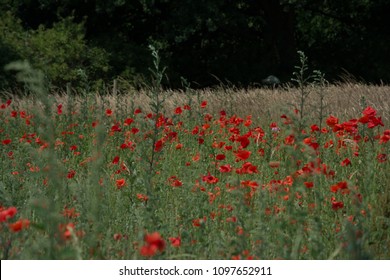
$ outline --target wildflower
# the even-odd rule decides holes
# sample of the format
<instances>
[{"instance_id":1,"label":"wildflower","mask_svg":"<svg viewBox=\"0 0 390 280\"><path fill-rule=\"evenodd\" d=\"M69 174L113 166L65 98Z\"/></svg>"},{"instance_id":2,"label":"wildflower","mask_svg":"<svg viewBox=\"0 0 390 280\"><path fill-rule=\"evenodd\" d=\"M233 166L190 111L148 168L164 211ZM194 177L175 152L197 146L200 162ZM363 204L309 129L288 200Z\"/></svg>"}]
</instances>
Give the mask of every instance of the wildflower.
<instances>
[{"instance_id":1,"label":"wildflower","mask_svg":"<svg viewBox=\"0 0 390 280\"><path fill-rule=\"evenodd\" d=\"M369 106L367 107L363 110L363 114L364 116L373 117L375 116L377 112L376 111L376 110Z\"/></svg>"},{"instance_id":2,"label":"wildflower","mask_svg":"<svg viewBox=\"0 0 390 280\"><path fill-rule=\"evenodd\" d=\"M162 139L158 140L155 144L154 151L157 152L161 151L163 147L163 143L164 143Z\"/></svg>"},{"instance_id":3,"label":"wildflower","mask_svg":"<svg viewBox=\"0 0 390 280\"><path fill-rule=\"evenodd\" d=\"M219 180L218 178L211 175L210 176L210 172L208 175L202 176L202 181L206 182L210 184L216 184Z\"/></svg>"},{"instance_id":4,"label":"wildflower","mask_svg":"<svg viewBox=\"0 0 390 280\"><path fill-rule=\"evenodd\" d=\"M151 257L155 255L157 250L157 248L153 246L143 245L145 246L142 246L140 250L140 254L145 257Z\"/></svg>"},{"instance_id":5,"label":"wildflower","mask_svg":"<svg viewBox=\"0 0 390 280\"><path fill-rule=\"evenodd\" d=\"M207 218L205 217L201 218L197 218L192 220L192 225L195 227L199 227L203 225L206 221Z\"/></svg>"},{"instance_id":6,"label":"wildflower","mask_svg":"<svg viewBox=\"0 0 390 280\"><path fill-rule=\"evenodd\" d=\"M158 232L154 232L154 233L145 235L144 240L146 243L142 248L141 246L140 253L141 255L146 257L150 257L155 255L157 251L163 252L165 248L166 245L164 240Z\"/></svg>"},{"instance_id":7,"label":"wildflower","mask_svg":"<svg viewBox=\"0 0 390 280\"><path fill-rule=\"evenodd\" d=\"M69 179L74 178L75 174L76 176L76 171L74 170L70 170L67 175L68 180Z\"/></svg>"},{"instance_id":8,"label":"wildflower","mask_svg":"<svg viewBox=\"0 0 390 280\"><path fill-rule=\"evenodd\" d=\"M231 172L232 168L230 164L225 164L227 165L223 165L219 167L219 171L223 173L226 173Z\"/></svg>"},{"instance_id":9,"label":"wildflower","mask_svg":"<svg viewBox=\"0 0 390 280\"><path fill-rule=\"evenodd\" d=\"M121 128L119 123L114 124L111 128L111 132L121 132L122 129Z\"/></svg>"},{"instance_id":10,"label":"wildflower","mask_svg":"<svg viewBox=\"0 0 390 280\"><path fill-rule=\"evenodd\" d=\"M314 184L313 182L304 182L305 187L309 189L312 188L313 188Z\"/></svg>"},{"instance_id":11,"label":"wildflower","mask_svg":"<svg viewBox=\"0 0 390 280\"><path fill-rule=\"evenodd\" d=\"M219 160L220 161L225 159L227 157L223 154L220 154L216 155L216 160Z\"/></svg>"},{"instance_id":12,"label":"wildflower","mask_svg":"<svg viewBox=\"0 0 390 280\"><path fill-rule=\"evenodd\" d=\"M113 239L117 241L121 240L123 236L121 235L123 234L116 233L113 235Z\"/></svg>"},{"instance_id":13,"label":"wildflower","mask_svg":"<svg viewBox=\"0 0 390 280\"><path fill-rule=\"evenodd\" d=\"M338 124L339 121L338 118L335 117L331 115L331 116L328 117L326 121L326 124L331 127L333 128L336 124Z\"/></svg>"},{"instance_id":14,"label":"wildflower","mask_svg":"<svg viewBox=\"0 0 390 280\"><path fill-rule=\"evenodd\" d=\"M112 110L110 109L106 109L106 116L111 116L112 114Z\"/></svg>"},{"instance_id":15,"label":"wildflower","mask_svg":"<svg viewBox=\"0 0 390 280\"><path fill-rule=\"evenodd\" d=\"M126 183L125 179L120 179L116 180L116 185L117 189L120 189L124 187Z\"/></svg>"},{"instance_id":16,"label":"wildflower","mask_svg":"<svg viewBox=\"0 0 390 280\"><path fill-rule=\"evenodd\" d=\"M27 229L29 227L30 223L31 222L27 219L20 219L14 223L10 224L9 225L10 230L14 232L18 232L22 230L23 229Z\"/></svg>"},{"instance_id":17,"label":"wildflower","mask_svg":"<svg viewBox=\"0 0 390 280\"><path fill-rule=\"evenodd\" d=\"M379 163L383 163L387 161L387 154L383 153L382 154L378 154L377 156L377 160Z\"/></svg>"},{"instance_id":18,"label":"wildflower","mask_svg":"<svg viewBox=\"0 0 390 280\"><path fill-rule=\"evenodd\" d=\"M182 143L178 143L175 147L176 150L178 150L182 148L183 146L183 144Z\"/></svg>"},{"instance_id":19,"label":"wildflower","mask_svg":"<svg viewBox=\"0 0 390 280\"><path fill-rule=\"evenodd\" d=\"M175 187L179 187L183 185L182 181L181 181L175 176L170 176L172 177L168 178L168 183L169 181L170 186Z\"/></svg>"},{"instance_id":20,"label":"wildflower","mask_svg":"<svg viewBox=\"0 0 390 280\"><path fill-rule=\"evenodd\" d=\"M181 107L177 107L175 110L175 114L178 115L182 114L182 112L183 112Z\"/></svg>"},{"instance_id":21,"label":"wildflower","mask_svg":"<svg viewBox=\"0 0 390 280\"><path fill-rule=\"evenodd\" d=\"M340 164L342 166L346 166L351 165L351 162L349 158L345 158Z\"/></svg>"},{"instance_id":22,"label":"wildflower","mask_svg":"<svg viewBox=\"0 0 390 280\"><path fill-rule=\"evenodd\" d=\"M76 218L80 216L80 213L76 212L76 209L74 207L69 209L70 208L65 207L62 213L63 216L70 219L72 218Z\"/></svg>"},{"instance_id":23,"label":"wildflower","mask_svg":"<svg viewBox=\"0 0 390 280\"><path fill-rule=\"evenodd\" d=\"M290 135L286 137L284 141L284 142L286 145L290 145L294 144L295 140L295 139L294 135Z\"/></svg>"},{"instance_id":24,"label":"wildflower","mask_svg":"<svg viewBox=\"0 0 390 280\"><path fill-rule=\"evenodd\" d=\"M6 139L2 141L3 146L4 145L7 145L11 143L13 141L10 139Z\"/></svg>"},{"instance_id":25,"label":"wildflower","mask_svg":"<svg viewBox=\"0 0 390 280\"><path fill-rule=\"evenodd\" d=\"M65 225L62 224L58 227L60 227L60 231L62 231L62 238L65 240L69 240L71 237L75 227L74 223L69 223Z\"/></svg>"},{"instance_id":26,"label":"wildflower","mask_svg":"<svg viewBox=\"0 0 390 280\"><path fill-rule=\"evenodd\" d=\"M113 160L112 159L112 164L118 164L120 157L119 156L115 156Z\"/></svg>"},{"instance_id":27,"label":"wildflower","mask_svg":"<svg viewBox=\"0 0 390 280\"><path fill-rule=\"evenodd\" d=\"M181 245L181 240L180 236L176 237L169 237L169 239L171 243L172 246L175 247L180 247Z\"/></svg>"},{"instance_id":28,"label":"wildflower","mask_svg":"<svg viewBox=\"0 0 390 280\"><path fill-rule=\"evenodd\" d=\"M344 207L344 203L343 202L333 201L332 202L332 209L336 211L343 208Z\"/></svg>"},{"instance_id":29,"label":"wildflower","mask_svg":"<svg viewBox=\"0 0 390 280\"><path fill-rule=\"evenodd\" d=\"M15 216L17 212L17 211L16 207L8 207L10 208L0 211L0 222L4 222L9 219Z\"/></svg>"},{"instance_id":30,"label":"wildflower","mask_svg":"<svg viewBox=\"0 0 390 280\"><path fill-rule=\"evenodd\" d=\"M207 105L207 101L202 101L201 104L201 108L205 108Z\"/></svg>"},{"instance_id":31,"label":"wildflower","mask_svg":"<svg viewBox=\"0 0 390 280\"><path fill-rule=\"evenodd\" d=\"M70 148L70 151L75 151L79 148L75 145L71 145L73 146L70 146L69 150Z\"/></svg>"},{"instance_id":32,"label":"wildflower","mask_svg":"<svg viewBox=\"0 0 390 280\"><path fill-rule=\"evenodd\" d=\"M275 122L271 122L270 127L273 132L277 132L281 129L277 126L279 125Z\"/></svg>"},{"instance_id":33,"label":"wildflower","mask_svg":"<svg viewBox=\"0 0 390 280\"><path fill-rule=\"evenodd\" d=\"M57 114L60 115L62 114L62 104L59 104L57 107Z\"/></svg>"},{"instance_id":34,"label":"wildflower","mask_svg":"<svg viewBox=\"0 0 390 280\"><path fill-rule=\"evenodd\" d=\"M315 124L311 126L311 132L320 131L320 127L319 129L318 125Z\"/></svg>"},{"instance_id":35,"label":"wildflower","mask_svg":"<svg viewBox=\"0 0 390 280\"><path fill-rule=\"evenodd\" d=\"M135 196L137 196L137 199L143 202L147 202L149 198L148 197L148 196L144 194L139 193Z\"/></svg>"},{"instance_id":36,"label":"wildflower","mask_svg":"<svg viewBox=\"0 0 390 280\"><path fill-rule=\"evenodd\" d=\"M130 126L131 124L131 122L132 124L134 120L131 118L127 118L126 120L125 118L124 125L125 126Z\"/></svg>"},{"instance_id":37,"label":"wildflower","mask_svg":"<svg viewBox=\"0 0 390 280\"><path fill-rule=\"evenodd\" d=\"M331 186L330 191L331 189L331 192L335 193L339 191L340 189L342 193L345 194L349 192L347 182L345 181L341 181L336 184Z\"/></svg>"},{"instance_id":38,"label":"wildflower","mask_svg":"<svg viewBox=\"0 0 390 280\"><path fill-rule=\"evenodd\" d=\"M247 160L251 154L251 152L246 150L240 150L235 153L236 157L236 161Z\"/></svg>"},{"instance_id":39,"label":"wildflower","mask_svg":"<svg viewBox=\"0 0 390 280\"><path fill-rule=\"evenodd\" d=\"M250 143L249 139L247 138L249 137L241 136L235 141L241 142L239 143L241 144L240 148L245 149Z\"/></svg>"},{"instance_id":40,"label":"wildflower","mask_svg":"<svg viewBox=\"0 0 390 280\"><path fill-rule=\"evenodd\" d=\"M237 217L235 216L230 217L226 218L226 222L230 222L234 223L237 222Z\"/></svg>"}]
</instances>

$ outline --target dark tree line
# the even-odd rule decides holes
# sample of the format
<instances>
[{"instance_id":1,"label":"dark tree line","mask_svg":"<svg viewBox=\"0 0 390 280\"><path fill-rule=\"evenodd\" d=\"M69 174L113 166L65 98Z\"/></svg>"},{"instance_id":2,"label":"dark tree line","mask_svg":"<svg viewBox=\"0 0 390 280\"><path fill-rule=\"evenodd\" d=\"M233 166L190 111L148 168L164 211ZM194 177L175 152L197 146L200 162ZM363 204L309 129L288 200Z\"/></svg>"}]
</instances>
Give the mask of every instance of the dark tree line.
<instances>
[{"instance_id":1,"label":"dark tree line","mask_svg":"<svg viewBox=\"0 0 390 280\"><path fill-rule=\"evenodd\" d=\"M390 62L386 51L390 45L389 23L390 5L388 0L354 0L344 1L330 0L326 1L312 0L159 0L80 0L55 1L47 0L0 0L0 62L2 66L15 59L28 59L36 67L44 70L49 81L56 86L63 86L65 82L99 84L120 76L136 83L148 76L151 59L148 45L152 44L159 49L164 63L168 68L168 86L181 86L181 77L185 78L195 86L208 86L224 82L245 86L260 82L266 75L273 74L285 81L289 79L298 59L297 50L305 51L313 67L326 73L329 79L337 79L346 72L365 82L390 82ZM0 87L11 86L12 77L2 70L0 80Z\"/></svg>"}]
</instances>

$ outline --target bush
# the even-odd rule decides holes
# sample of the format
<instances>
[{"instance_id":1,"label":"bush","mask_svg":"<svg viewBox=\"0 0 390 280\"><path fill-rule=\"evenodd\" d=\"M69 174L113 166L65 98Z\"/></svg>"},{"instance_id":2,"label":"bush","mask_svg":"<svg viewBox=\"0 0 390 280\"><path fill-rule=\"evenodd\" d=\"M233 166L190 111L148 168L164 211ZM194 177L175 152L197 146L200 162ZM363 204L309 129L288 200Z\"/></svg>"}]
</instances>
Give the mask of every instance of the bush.
<instances>
[{"instance_id":1,"label":"bush","mask_svg":"<svg viewBox=\"0 0 390 280\"><path fill-rule=\"evenodd\" d=\"M6 53L2 57L1 61L2 66L16 59L21 59L30 61L34 68L41 69L52 86L61 87L70 82L76 87L84 86L87 81L98 81L98 79L104 79L109 70L108 52L98 47L89 46L84 36L85 32L83 23L75 23L72 17L66 18L56 23L50 28L45 27L42 25L35 30L24 30L19 21L9 13L4 18L0 19L0 31L5 35L2 41L0 41L0 50L1 54ZM0 86L10 86L6 75L1 75L5 77L0 80Z\"/></svg>"}]
</instances>

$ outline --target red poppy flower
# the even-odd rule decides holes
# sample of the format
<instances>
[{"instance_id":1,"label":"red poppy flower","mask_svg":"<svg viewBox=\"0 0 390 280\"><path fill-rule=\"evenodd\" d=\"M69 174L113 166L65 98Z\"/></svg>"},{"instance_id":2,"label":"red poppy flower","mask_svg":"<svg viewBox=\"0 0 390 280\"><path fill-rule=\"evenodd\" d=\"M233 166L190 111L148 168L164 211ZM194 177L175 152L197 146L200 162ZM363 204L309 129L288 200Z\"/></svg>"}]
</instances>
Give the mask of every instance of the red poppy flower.
<instances>
[{"instance_id":1,"label":"red poppy flower","mask_svg":"<svg viewBox=\"0 0 390 280\"><path fill-rule=\"evenodd\" d=\"M57 107L57 114L60 115L62 114L62 104L59 104Z\"/></svg>"},{"instance_id":2,"label":"red poppy flower","mask_svg":"<svg viewBox=\"0 0 390 280\"><path fill-rule=\"evenodd\" d=\"M344 193L346 193L348 190L348 185L346 181L341 181L336 184L331 186L330 191L334 193L338 192L340 190Z\"/></svg>"},{"instance_id":3,"label":"red poppy flower","mask_svg":"<svg viewBox=\"0 0 390 280\"><path fill-rule=\"evenodd\" d=\"M211 175L210 176L210 172L209 174L202 177L202 181L206 182L210 184L216 184L219 180L218 178Z\"/></svg>"},{"instance_id":4,"label":"red poppy flower","mask_svg":"<svg viewBox=\"0 0 390 280\"><path fill-rule=\"evenodd\" d=\"M22 219L15 222L16 223L9 224L9 227L11 231L16 232L20 231L29 227L30 223L31 222L27 219Z\"/></svg>"},{"instance_id":5,"label":"red poppy flower","mask_svg":"<svg viewBox=\"0 0 390 280\"><path fill-rule=\"evenodd\" d=\"M151 257L155 255L157 251L157 248L155 246L145 245L143 246L142 246L140 250L140 254L145 257Z\"/></svg>"},{"instance_id":6,"label":"red poppy flower","mask_svg":"<svg viewBox=\"0 0 390 280\"><path fill-rule=\"evenodd\" d=\"M172 246L175 247L180 247L181 245L181 238L179 237L169 237L169 239L171 243Z\"/></svg>"},{"instance_id":7,"label":"red poppy flower","mask_svg":"<svg viewBox=\"0 0 390 280\"><path fill-rule=\"evenodd\" d=\"M240 142L242 150L243 149L245 149L250 143L249 139L247 138L249 137L241 136L236 140L236 141Z\"/></svg>"},{"instance_id":8,"label":"red poppy flower","mask_svg":"<svg viewBox=\"0 0 390 280\"><path fill-rule=\"evenodd\" d=\"M119 156L115 156L113 160L112 159L112 164L118 164L120 157Z\"/></svg>"},{"instance_id":9,"label":"red poppy flower","mask_svg":"<svg viewBox=\"0 0 390 280\"><path fill-rule=\"evenodd\" d=\"M344 203L343 202L333 201L332 202L332 209L336 211L343 208L344 207Z\"/></svg>"},{"instance_id":10,"label":"red poppy flower","mask_svg":"<svg viewBox=\"0 0 390 280\"><path fill-rule=\"evenodd\" d=\"M15 207L8 207L10 208L1 211L0 214L0 222L3 222L15 216L17 212L17 208Z\"/></svg>"},{"instance_id":11,"label":"red poppy flower","mask_svg":"<svg viewBox=\"0 0 390 280\"><path fill-rule=\"evenodd\" d=\"M311 126L311 132L320 131L320 127L319 129L318 125L315 124Z\"/></svg>"},{"instance_id":12,"label":"red poppy flower","mask_svg":"<svg viewBox=\"0 0 390 280\"><path fill-rule=\"evenodd\" d=\"M363 110L363 115L371 117L375 116L377 112L376 110L369 106L367 107Z\"/></svg>"},{"instance_id":13,"label":"red poppy flower","mask_svg":"<svg viewBox=\"0 0 390 280\"><path fill-rule=\"evenodd\" d=\"M164 240L158 232L154 232L154 233L145 235L144 240L147 244L142 247L140 251L141 255L146 256L154 256L157 251L157 250L161 252L164 251L166 245Z\"/></svg>"},{"instance_id":14,"label":"red poppy flower","mask_svg":"<svg viewBox=\"0 0 390 280\"><path fill-rule=\"evenodd\" d=\"M121 132L121 128L119 123L114 124L111 128L111 132Z\"/></svg>"},{"instance_id":15,"label":"red poppy flower","mask_svg":"<svg viewBox=\"0 0 390 280\"><path fill-rule=\"evenodd\" d=\"M290 135L286 137L284 141L285 144L288 145L293 145L295 141L295 139L294 135Z\"/></svg>"},{"instance_id":16,"label":"red poppy flower","mask_svg":"<svg viewBox=\"0 0 390 280\"><path fill-rule=\"evenodd\" d=\"M202 101L201 104L201 108L205 108L207 105L207 101Z\"/></svg>"},{"instance_id":17,"label":"red poppy flower","mask_svg":"<svg viewBox=\"0 0 390 280\"><path fill-rule=\"evenodd\" d=\"M183 112L181 107L177 107L175 110L175 114L178 115L182 114L182 112Z\"/></svg>"},{"instance_id":18,"label":"red poppy flower","mask_svg":"<svg viewBox=\"0 0 390 280\"><path fill-rule=\"evenodd\" d=\"M126 184L126 183L125 179L119 179L117 180L116 181L116 185L117 189L119 189L123 188Z\"/></svg>"},{"instance_id":19,"label":"red poppy flower","mask_svg":"<svg viewBox=\"0 0 390 280\"><path fill-rule=\"evenodd\" d=\"M13 141L10 139L6 139L2 141L3 146L4 145L7 145L11 143Z\"/></svg>"},{"instance_id":20,"label":"red poppy flower","mask_svg":"<svg viewBox=\"0 0 390 280\"><path fill-rule=\"evenodd\" d=\"M74 170L70 170L67 175L68 180L69 179L74 178L75 174L76 176L76 171Z\"/></svg>"},{"instance_id":21,"label":"red poppy flower","mask_svg":"<svg viewBox=\"0 0 390 280\"><path fill-rule=\"evenodd\" d=\"M126 120L125 118L124 125L125 126L130 126L133 122L134 120L131 118L127 118Z\"/></svg>"},{"instance_id":22,"label":"red poppy flower","mask_svg":"<svg viewBox=\"0 0 390 280\"><path fill-rule=\"evenodd\" d=\"M80 216L80 213L76 212L76 209L73 207L69 209L70 208L65 207L62 213L61 214L65 217L70 219L72 218L76 218Z\"/></svg>"},{"instance_id":23,"label":"red poppy flower","mask_svg":"<svg viewBox=\"0 0 390 280\"><path fill-rule=\"evenodd\" d=\"M76 145L72 145L72 147L71 145L69 149L72 151L76 151L78 147Z\"/></svg>"},{"instance_id":24,"label":"red poppy flower","mask_svg":"<svg viewBox=\"0 0 390 280\"><path fill-rule=\"evenodd\" d=\"M207 218L205 217L201 218L199 218L192 220L192 225L195 227L199 227L201 226L206 222Z\"/></svg>"},{"instance_id":25,"label":"red poppy flower","mask_svg":"<svg viewBox=\"0 0 390 280\"><path fill-rule=\"evenodd\" d=\"M223 154L220 154L216 155L216 160L223 160L227 157Z\"/></svg>"},{"instance_id":26,"label":"red poppy flower","mask_svg":"<svg viewBox=\"0 0 390 280\"><path fill-rule=\"evenodd\" d=\"M122 239L122 235L118 233L115 233L113 236L114 240L118 241L118 240Z\"/></svg>"},{"instance_id":27,"label":"red poppy flower","mask_svg":"<svg viewBox=\"0 0 390 280\"><path fill-rule=\"evenodd\" d=\"M163 140L161 139L159 140L155 143L154 151L157 152L161 151L163 147Z\"/></svg>"},{"instance_id":28,"label":"red poppy flower","mask_svg":"<svg viewBox=\"0 0 390 280\"><path fill-rule=\"evenodd\" d=\"M230 164L225 164L227 165L223 165L219 167L219 171L223 173L226 173L231 172L232 168Z\"/></svg>"},{"instance_id":29,"label":"red poppy flower","mask_svg":"<svg viewBox=\"0 0 390 280\"><path fill-rule=\"evenodd\" d=\"M182 148L183 146L183 144L182 143L178 143L175 147L176 150L178 150Z\"/></svg>"},{"instance_id":30,"label":"red poppy flower","mask_svg":"<svg viewBox=\"0 0 390 280\"><path fill-rule=\"evenodd\" d=\"M337 124L338 124L339 121L338 118L335 117L331 115L331 116L328 117L326 121L327 125L331 127L333 127Z\"/></svg>"},{"instance_id":31,"label":"red poppy flower","mask_svg":"<svg viewBox=\"0 0 390 280\"><path fill-rule=\"evenodd\" d=\"M112 114L112 110L110 109L106 109L106 110L105 114L106 112L106 116L111 116Z\"/></svg>"},{"instance_id":32,"label":"red poppy flower","mask_svg":"<svg viewBox=\"0 0 390 280\"><path fill-rule=\"evenodd\" d=\"M168 183L169 181L170 186L175 187L179 187L183 185L182 181L181 181L175 176L170 176L172 177L168 178Z\"/></svg>"},{"instance_id":33,"label":"red poppy flower","mask_svg":"<svg viewBox=\"0 0 390 280\"><path fill-rule=\"evenodd\" d=\"M251 154L251 152L246 150L240 150L235 153L236 157L236 160L239 161L243 160L247 160Z\"/></svg>"},{"instance_id":34,"label":"red poppy flower","mask_svg":"<svg viewBox=\"0 0 390 280\"><path fill-rule=\"evenodd\" d=\"M346 166L351 165L351 162L349 158L345 158L340 164L342 166Z\"/></svg>"},{"instance_id":35,"label":"red poppy flower","mask_svg":"<svg viewBox=\"0 0 390 280\"><path fill-rule=\"evenodd\" d=\"M383 154L378 154L377 157L378 162L383 163L387 161L387 154L381 153Z\"/></svg>"},{"instance_id":36,"label":"red poppy flower","mask_svg":"<svg viewBox=\"0 0 390 280\"><path fill-rule=\"evenodd\" d=\"M137 199L143 202L149 201L147 200L149 199L147 195L138 193L136 196L137 196Z\"/></svg>"},{"instance_id":37,"label":"red poppy flower","mask_svg":"<svg viewBox=\"0 0 390 280\"><path fill-rule=\"evenodd\" d=\"M314 184L313 182L304 182L304 184L306 187L307 188L313 188Z\"/></svg>"}]
</instances>

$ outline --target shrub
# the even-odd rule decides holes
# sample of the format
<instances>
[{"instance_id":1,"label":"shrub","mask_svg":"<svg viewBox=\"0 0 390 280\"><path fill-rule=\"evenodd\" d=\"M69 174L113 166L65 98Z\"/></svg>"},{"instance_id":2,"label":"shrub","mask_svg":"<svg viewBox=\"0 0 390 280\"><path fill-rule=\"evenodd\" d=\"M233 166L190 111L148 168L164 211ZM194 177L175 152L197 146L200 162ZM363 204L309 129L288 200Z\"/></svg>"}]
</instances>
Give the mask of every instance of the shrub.
<instances>
[{"instance_id":1,"label":"shrub","mask_svg":"<svg viewBox=\"0 0 390 280\"><path fill-rule=\"evenodd\" d=\"M72 17L66 18L54 24L51 28L47 28L42 25L35 30L24 30L19 20L9 13L0 20L0 29L5 36L0 43L0 52L6 54L1 61L2 66L16 59L28 60L36 68L44 71L47 80L55 87L61 87L70 82L77 87L83 86L90 80L97 81L104 78L109 71L108 54L105 50L97 47L89 46L84 36L85 32L83 23L75 23ZM1 86L8 86L6 77ZM14 50L9 53L8 50Z\"/></svg>"}]
</instances>

